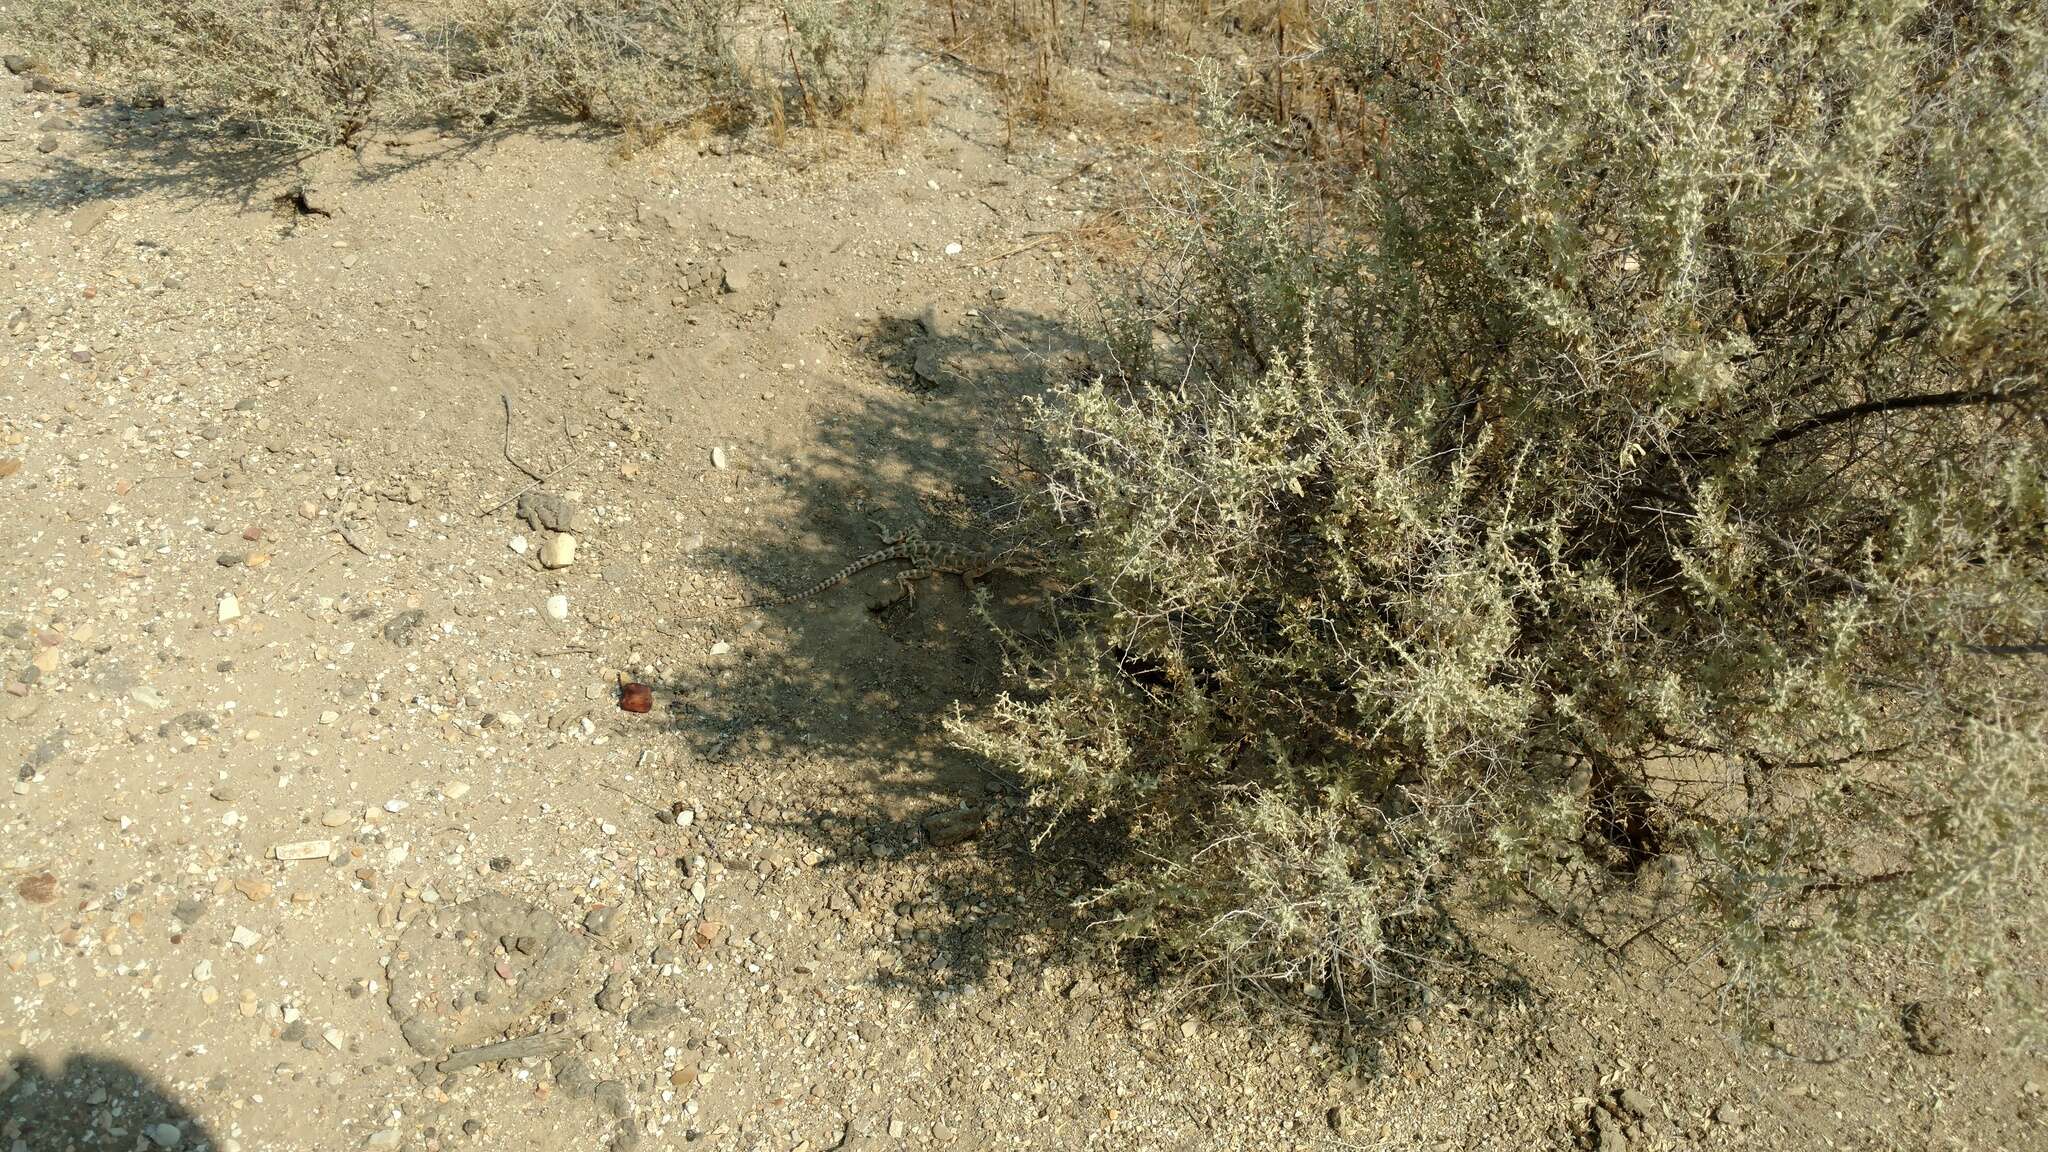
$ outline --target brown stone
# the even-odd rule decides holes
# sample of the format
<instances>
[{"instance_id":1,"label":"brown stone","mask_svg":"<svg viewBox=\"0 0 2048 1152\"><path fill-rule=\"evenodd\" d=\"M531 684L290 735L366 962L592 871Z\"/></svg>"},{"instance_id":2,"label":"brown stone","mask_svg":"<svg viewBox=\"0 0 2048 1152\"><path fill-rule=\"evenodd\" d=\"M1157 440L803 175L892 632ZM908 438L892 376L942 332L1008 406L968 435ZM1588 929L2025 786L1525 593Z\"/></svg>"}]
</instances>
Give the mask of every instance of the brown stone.
<instances>
[{"instance_id":1,"label":"brown stone","mask_svg":"<svg viewBox=\"0 0 2048 1152\"><path fill-rule=\"evenodd\" d=\"M924 818L922 826L931 844L936 847L948 847L969 841L980 834L984 818L981 812L966 810L950 810L931 814Z\"/></svg>"}]
</instances>

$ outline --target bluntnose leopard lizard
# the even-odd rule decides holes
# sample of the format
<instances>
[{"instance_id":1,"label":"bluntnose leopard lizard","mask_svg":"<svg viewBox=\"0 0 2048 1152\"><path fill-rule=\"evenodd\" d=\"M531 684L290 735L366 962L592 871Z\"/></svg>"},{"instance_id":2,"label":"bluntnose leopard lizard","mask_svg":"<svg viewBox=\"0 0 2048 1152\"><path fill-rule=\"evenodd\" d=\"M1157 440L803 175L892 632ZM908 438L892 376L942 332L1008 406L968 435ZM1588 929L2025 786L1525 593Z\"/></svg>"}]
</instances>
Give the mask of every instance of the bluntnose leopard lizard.
<instances>
[{"instance_id":1,"label":"bluntnose leopard lizard","mask_svg":"<svg viewBox=\"0 0 2048 1152\"><path fill-rule=\"evenodd\" d=\"M832 589L867 568L892 561L908 561L912 566L900 573L901 598L912 597L912 582L941 573L959 574L965 587L971 592L974 581L996 567L1007 567L988 553L958 545L902 537L880 549L858 558L824 579L802 590L783 595L744 601L740 607L762 607L783 605L806 599Z\"/></svg>"}]
</instances>

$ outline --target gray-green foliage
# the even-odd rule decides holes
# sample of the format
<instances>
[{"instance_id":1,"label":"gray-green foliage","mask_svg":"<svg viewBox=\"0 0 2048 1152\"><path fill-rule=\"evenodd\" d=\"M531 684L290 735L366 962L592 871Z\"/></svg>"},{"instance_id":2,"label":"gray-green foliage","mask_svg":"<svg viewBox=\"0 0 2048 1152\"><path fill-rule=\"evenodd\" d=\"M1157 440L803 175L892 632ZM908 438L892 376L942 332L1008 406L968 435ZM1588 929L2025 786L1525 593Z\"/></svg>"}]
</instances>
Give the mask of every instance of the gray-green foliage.
<instances>
[{"instance_id":1,"label":"gray-green foliage","mask_svg":"<svg viewBox=\"0 0 2048 1152\"><path fill-rule=\"evenodd\" d=\"M533 115L562 116L651 136L693 121L731 129L754 120L763 94L741 52L745 0L447 0L415 6L402 21L375 0L22 0L29 36L53 63L125 95L159 98L250 126L268 137L306 148L353 143L371 126L432 119L472 127ZM820 115L838 115L864 92L893 27L894 0L806 0L783 7L795 51L785 54Z\"/></svg>"},{"instance_id":2,"label":"gray-green foliage","mask_svg":"<svg viewBox=\"0 0 2048 1152\"><path fill-rule=\"evenodd\" d=\"M792 43L795 75L802 88L801 96L811 102L816 112L830 117L845 112L866 93L875 67L888 44L895 25L896 0L782 0L782 10Z\"/></svg>"},{"instance_id":3,"label":"gray-green foliage","mask_svg":"<svg viewBox=\"0 0 2048 1152\"><path fill-rule=\"evenodd\" d=\"M700 117L730 125L750 120L752 98L735 42L740 12L740 0L637 0L609 3L586 0L461 0L451 5L438 30L445 76L435 95L435 105L459 120L499 119L535 110L653 134Z\"/></svg>"},{"instance_id":4,"label":"gray-green foliage","mask_svg":"<svg viewBox=\"0 0 2048 1152\"><path fill-rule=\"evenodd\" d=\"M1133 848L1102 900L1122 934L1164 945L1206 980L1307 986L1350 1003L1425 969L1452 909L1481 881L1567 909L1642 905L1653 888L1690 911L1666 926L1717 950L1732 999L1761 1008L1872 952L1993 982L2010 975L2013 933L2039 923L2048 653L2048 46L2034 5L1976 0L1756 4L1741 0L1476 0L1411 20L1359 0L1330 10L1323 55L1386 121L1354 171L1312 183L1218 110L1154 252L1174 274L1145 293L1173 354L1122 358L1149 371L1065 387L1037 408L1042 529L1064 541L1066 599L1056 642L1017 649L1014 692L954 729L961 740L1027 775L1052 814L1113 825Z\"/></svg>"}]
</instances>

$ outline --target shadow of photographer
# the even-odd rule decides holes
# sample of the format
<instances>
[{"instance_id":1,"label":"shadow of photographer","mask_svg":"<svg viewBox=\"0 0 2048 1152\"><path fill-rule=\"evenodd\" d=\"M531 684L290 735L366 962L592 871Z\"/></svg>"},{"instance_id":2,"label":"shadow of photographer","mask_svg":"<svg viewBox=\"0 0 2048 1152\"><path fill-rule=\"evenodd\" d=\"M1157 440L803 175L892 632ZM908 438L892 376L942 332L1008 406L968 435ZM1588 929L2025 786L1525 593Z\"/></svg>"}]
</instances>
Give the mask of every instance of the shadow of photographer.
<instances>
[{"instance_id":1,"label":"shadow of photographer","mask_svg":"<svg viewBox=\"0 0 2048 1152\"><path fill-rule=\"evenodd\" d=\"M25 1054L0 1063L0 1149L54 1152L143 1148L199 1152L221 1148L203 1123L151 1076L125 1061L102 1055L74 1053L60 1066L45 1066Z\"/></svg>"}]
</instances>

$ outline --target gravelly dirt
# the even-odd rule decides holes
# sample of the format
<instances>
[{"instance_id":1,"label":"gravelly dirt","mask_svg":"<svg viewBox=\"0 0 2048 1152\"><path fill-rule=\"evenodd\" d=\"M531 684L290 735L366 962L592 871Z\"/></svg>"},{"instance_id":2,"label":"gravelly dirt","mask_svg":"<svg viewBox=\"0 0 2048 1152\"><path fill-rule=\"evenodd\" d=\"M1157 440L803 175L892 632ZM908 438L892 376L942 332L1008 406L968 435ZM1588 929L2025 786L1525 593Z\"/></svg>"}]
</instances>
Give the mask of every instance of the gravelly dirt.
<instances>
[{"instance_id":1,"label":"gravelly dirt","mask_svg":"<svg viewBox=\"0 0 2048 1152\"><path fill-rule=\"evenodd\" d=\"M681 140L622 160L608 142L544 129L478 143L424 133L298 163L267 163L172 116L13 90L0 99L0 208L8 315L0 349L0 618L8 695L0 698L0 1147L320 1149L370 1147L1048 1148L2041 1148L2041 1067L1999 1052L1999 1031L1912 974L1875 974L1921 1005L1832 1064L1771 1060L1723 1035L1699 964L1613 967L1556 928L1505 919L1482 944L1502 979L1416 1008L1373 1037L1186 1001L1072 947L1087 860L1033 849L1020 793L938 739L946 708L987 697L999 657L955 582L880 611L882 570L807 603L748 614L721 599L800 586L873 545L869 520L970 536L997 505L986 430L1003 403L1081 353L1090 257L1057 235L1116 200L1145 143L1095 131L1000 145L1005 130L971 77L906 60L897 82L924 90L937 119L886 148L853 136L722 155ZM441 1070L447 1049L530 1035L540 1054ZM996 610L1028 628L1036 592L1027 577L995 576ZM979 834L935 848L927 817L975 811ZM656 688L650 713L618 710L621 677ZM576 536L574 563L550 570L540 554L565 526ZM277 204L297 184L325 216Z\"/></svg>"}]
</instances>

